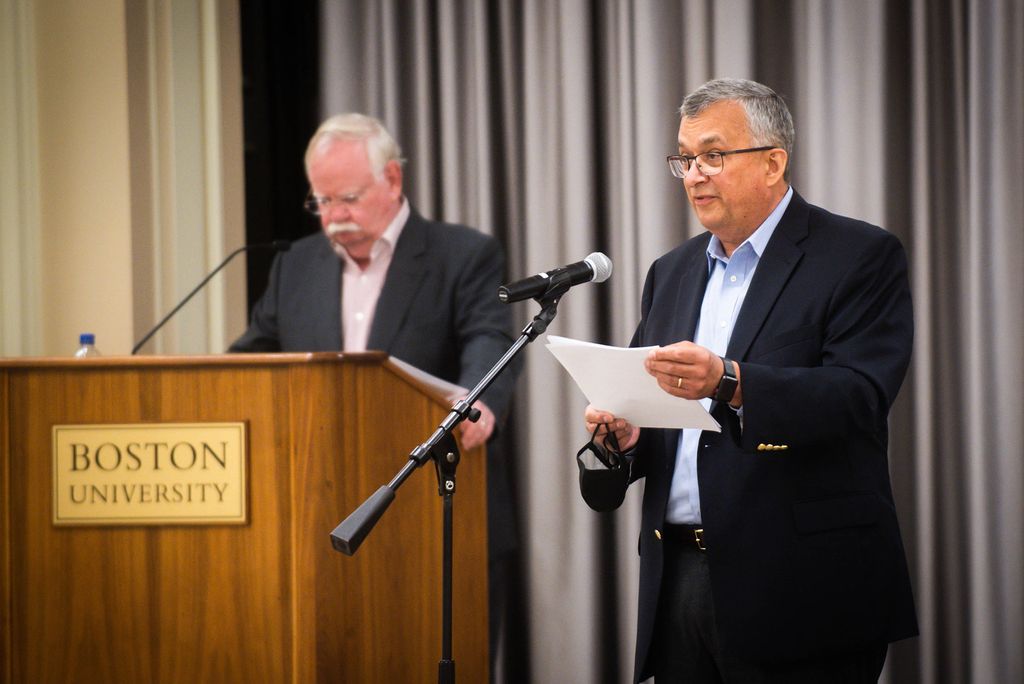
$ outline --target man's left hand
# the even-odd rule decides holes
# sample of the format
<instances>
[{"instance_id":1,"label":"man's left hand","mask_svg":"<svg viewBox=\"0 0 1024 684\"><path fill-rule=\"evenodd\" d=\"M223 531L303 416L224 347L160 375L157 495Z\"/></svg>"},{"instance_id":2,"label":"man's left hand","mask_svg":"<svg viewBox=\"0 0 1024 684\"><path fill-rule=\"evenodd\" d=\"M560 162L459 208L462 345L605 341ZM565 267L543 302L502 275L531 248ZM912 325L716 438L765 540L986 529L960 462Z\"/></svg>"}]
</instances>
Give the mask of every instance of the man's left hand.
<instances>
[{"instance_id":1,"label":"man's left hand","mask_svg":"<svg viewBox=\"0 0 1024 684\"><path fill-rule=\"evenodd\" d=\"M675 396L696 400L714 395L724 372L724 364L720 357L708 349L686 340L652 350L645 361L645 369L656 379L663 390Z\"/></svg>"},{"instance_id":2,"label":"man's left hand","mask_svg":"<svg viewBox=\"0 0 1024 684\"><path fill-rule=\"evenodd\" d=\"M461 445L464 450L470 450L486 443L494 431L495 423L495 416L483 401L477 400L474 405L480 412L480 417L475 423L465 420L460 423L459 428Z\"/></svg>"}]
</instances>

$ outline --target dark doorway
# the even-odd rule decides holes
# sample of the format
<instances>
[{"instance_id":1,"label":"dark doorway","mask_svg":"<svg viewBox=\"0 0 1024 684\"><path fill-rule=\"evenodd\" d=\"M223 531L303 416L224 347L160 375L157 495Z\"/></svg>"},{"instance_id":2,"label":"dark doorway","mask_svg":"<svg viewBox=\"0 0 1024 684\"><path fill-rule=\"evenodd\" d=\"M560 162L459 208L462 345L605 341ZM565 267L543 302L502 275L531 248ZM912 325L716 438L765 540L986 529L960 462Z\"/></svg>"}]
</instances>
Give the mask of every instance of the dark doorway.
<instances>
[{"instance_id":1,"label":"dark doorway","mask_svg":"<svg viewBox=\"0 0 1024 684\"><path fill-rule=\"evenodd\" d=\"M285 3L268 0L246 0L239 3L242 51L246 233L247 244L264 243L279 239L294 240L318 230L316 219L305 213L301 207L308 189L303 166L305 146L319 122L319 3L315 0L295 0ZM268 250L254 250L247 253L248 303L249 309L264 291L273 253Z\"/></svg>"}]
</instances>

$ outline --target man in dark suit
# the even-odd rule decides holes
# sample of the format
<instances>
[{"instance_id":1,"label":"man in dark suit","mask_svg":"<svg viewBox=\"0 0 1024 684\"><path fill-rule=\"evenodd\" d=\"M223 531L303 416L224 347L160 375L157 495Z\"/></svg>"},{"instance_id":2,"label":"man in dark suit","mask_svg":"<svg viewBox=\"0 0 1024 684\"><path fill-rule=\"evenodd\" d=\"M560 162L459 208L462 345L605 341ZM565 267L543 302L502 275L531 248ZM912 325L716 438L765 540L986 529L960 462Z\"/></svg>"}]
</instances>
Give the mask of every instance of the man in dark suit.
<instances>
[{"instance_id":1,"label":"man in dark suit","mask_svg":"<svg viewBox=\"0 0 1024 684\"><path fill-rule=\"evenodd\" d=\"M654 675L656 682L877 682L889 643L918 633L912 595L887 469L887 415L909 365L913 320L905 254L898 240L881 229L807 204L788 184L788 166L794 138L792 120L784 101L768 87L749 81L723 79L706 83L683 101L677 154L667 158L671 172L681 179L695 213L706 231L653 262L646 280L633 346L658 346L646 360L646 369L669 395L702 401L721 425L722 431L642 429L591 405L586 412L587 430L613 431L629 467L628 482L646 478L639 548L641 559L635 681ZM596 469L582 471L581 486L586 496L611 481Z\"/></svg>"},{"instance_id":2,"label":"man in dark suit","mask_svg":"<svg viewBox=\"0 0 1024 684\"><path fill-rule=\"evenodd\" d=\"M273 261L267 289L253 309L249 329L229 347L231 352L382 350L425 371L466 388L472 388L511 345L509 309L496 298L504 273L504 256L498 241L471 228L426 220L415 211L404 196L401 151L382 123L372 117L347 113L326 120L310 140L304 161L311 188L307 208L319 218L324 231L300 240ZM460 425L462 445L468 450L487 442L508 406L517 366L498 377L476 404L482 415L476 423L465 421Z\"/></svg>"},{"instance_id":3,"label":"man in dark suit","mask_svg":"<svg viewBox=\"0 0 1024 684\"><path fill-rule=\"evenodd\" d=\"M319 217L323 231L300 240L273 260L267 289L253 309L249 329L229 347L232 352L380 350L443 379L471 390L512 344L509 310L496 296L504 275L504 254L497 240L471 228L426 220L404 198L401 149L380 121L360 114L342 114L324 121L311 139L304 158L311 189L306 208ZM461 445L467 450L488 443L488 513L490 617L492 665L496 641L504 623L512 578L508 573L518 546L512 496L501 440L491 440L497 424L505 418L520 365L518 359L493 381L475 405L482 413L476 424L465 420L459 425Z\"/></svg>"}]
</instances>

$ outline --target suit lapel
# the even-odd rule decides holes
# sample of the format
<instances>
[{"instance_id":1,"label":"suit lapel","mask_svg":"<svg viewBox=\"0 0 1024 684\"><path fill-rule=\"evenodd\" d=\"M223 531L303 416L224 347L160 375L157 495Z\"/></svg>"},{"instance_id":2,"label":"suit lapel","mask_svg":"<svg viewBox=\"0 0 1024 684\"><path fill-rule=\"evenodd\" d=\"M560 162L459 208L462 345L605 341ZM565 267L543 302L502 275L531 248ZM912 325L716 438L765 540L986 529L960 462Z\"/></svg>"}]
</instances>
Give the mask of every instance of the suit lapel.
<instances>
[{"instance_id":1,"label":"suit lapel","mask_svg":"<svg viewBox=\"0 0 1024 684\"><path fill-rule=\"evenodd\" d=\"M400 236L379 297L367 343L368 349L390 352L396 336L406 317L428 267L425 255L428 247L425 222L412 210L410 216Z\"/></svg>"},{"instance_id":2,"label":"suit lapel","mask_svg":"<svg viewBox=\"0 0 1024 684\"><path fill-rule=\"evenodd\" d=\"M682 340L693 340L708 279L706 248L711 234L707 234L692 252L682 257L677 277L669 275L676 280L675 301L671 309L674 313L667 322L669 326L650 341L645 343L669 344Z\"/></svg>"},{"instance_id":3,"label":"suit lapel","mask_svg":"<svg viewBox=\"0 0 1024 684\"><path fill-rule=\"evenodd\" d=\"M341 271L342 261L330 245L326 237L322 235L322 245L312 266L315 272L309 280L320 288L316 301L321 302L325 309L316 308L310 309L319 313L311 323L316 349L330 350L335 349L342 349L341 318Z\"/></svg>"},{"instance_id":4,"label":"suit lapel","mask_svg":"<svg viewBox=\"0 0 1024 684\"><path fill-rule=\"evenodd\" d=\"M728 346L727 357L742 360L779 296L785 284L804 253L797 245L807 234L808 227L809 205L795 192L789 205L759 261L754 277L737 318Z\"/></svg>"},{"instance_id":5,"label":"suit lapel","mask_svg":"<svg viewBox=\"0 0 1024 684\"><path fill-rule=\"evenodd\" d=\"M693 341L708 280L707 245L710 240L710 234L706 234L697 248L684 258L678 280L674 310L677 314L671 317L671 327L663 344L669 344L682 340ZM664 430L663 436L667 460L663 465L670 473L674 467L674 460L680 433L678 429ZM668 487L664 494L666 502L668 495Z\"/></svg>"}]
</instances>

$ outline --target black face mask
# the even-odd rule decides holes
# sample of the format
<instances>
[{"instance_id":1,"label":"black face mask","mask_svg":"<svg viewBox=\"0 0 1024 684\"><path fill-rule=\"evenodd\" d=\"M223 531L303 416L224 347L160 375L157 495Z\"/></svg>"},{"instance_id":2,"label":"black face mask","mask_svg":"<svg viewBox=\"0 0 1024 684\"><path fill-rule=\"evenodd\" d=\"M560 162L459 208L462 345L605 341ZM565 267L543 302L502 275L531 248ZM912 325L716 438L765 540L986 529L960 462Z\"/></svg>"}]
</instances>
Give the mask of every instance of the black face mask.
<instances>
[{"instance_id":1,"label":"black face mask","mask_svg":"<svg viewBox=\"0 0 1024 684\"><path fill-rule=\"evenodd\" d=\"M608 432L606 438L607 448L594 442L601 423L595 429L590 439L577 453L576 458L580 477L581 493L588 506L597 511L611 511L621 505L627 488L630 469L626 465L626 459L622 454L614 432ZM587 468L583 460L584 454L589 450L606 468Z\"/></svg>"},{"instance_id":2,"label":"black face mask","mask_svg":"<svg viewBox=\"0 0 1024 684\"><path fill-rule=\"evenodd\" d=\"M605 437L605 445L603 446L596 442L596 436L601 427L607 425L602 422L596 425L589 441L577 452L577 459L583 456L585 452L591 452L607 469L617 469L625 463L625 459L622 455L617 439L614 432L608 431Z\"/></svg>"}]
</instances>

